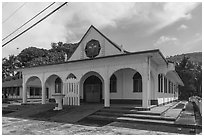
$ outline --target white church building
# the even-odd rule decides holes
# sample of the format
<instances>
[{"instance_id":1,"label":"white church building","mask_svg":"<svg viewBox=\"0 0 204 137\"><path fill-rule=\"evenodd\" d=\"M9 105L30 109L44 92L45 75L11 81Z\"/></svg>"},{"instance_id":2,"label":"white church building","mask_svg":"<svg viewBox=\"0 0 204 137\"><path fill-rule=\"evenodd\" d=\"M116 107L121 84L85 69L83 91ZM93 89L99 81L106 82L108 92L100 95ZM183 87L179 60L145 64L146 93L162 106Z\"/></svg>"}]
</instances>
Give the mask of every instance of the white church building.
<instances>
[{"instance_id":1,"label":"white church building","mask_svg":"<svg viewBox=\"0 0 204 137\"><path fill-rule=\"evenodd\" d=\"M129 52L123 49L123 47L116 44L109 39L97 29L93 26L90 27L80 41L78 46L71 58L63 63L51 64L21 69L23 77L22 88L23 103L27 103L27 99L32 89L29 87L30 83L35 83L41 90L40 98L42 99L42 104L47 103L47 100L53 98L53 94L64 94L63 105L79 105L84 102L93 103L104 103L104 107L109 107L113 104L117 103L126 104L134 104L148 109L152 105L157 105L171 102L178 99L178 85L184 86L182 81L176 72L174 63L168 62L158 49L134 52Z\"/></svg>"}]
</instances>

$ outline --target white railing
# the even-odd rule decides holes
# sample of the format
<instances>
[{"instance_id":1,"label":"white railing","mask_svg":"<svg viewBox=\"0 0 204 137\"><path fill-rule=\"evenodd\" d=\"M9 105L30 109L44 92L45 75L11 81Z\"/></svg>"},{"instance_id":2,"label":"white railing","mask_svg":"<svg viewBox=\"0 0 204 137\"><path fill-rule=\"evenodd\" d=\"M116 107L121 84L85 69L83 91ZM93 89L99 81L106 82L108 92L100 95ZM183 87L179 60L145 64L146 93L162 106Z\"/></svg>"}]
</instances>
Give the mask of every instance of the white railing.
<instances>
[{"instance_id":1,"label":"white railing","mask_svg":"<svg viewBox=\"0 0 204 137\"><path fill-rule=\"evenodd\" d=\"M63 99L63 105L79 106L80 105L80 101L79 88L79 82L75 79L71 79L67 80L64 84L64 91L65 97Z\"/></svg>"}]
</instances>

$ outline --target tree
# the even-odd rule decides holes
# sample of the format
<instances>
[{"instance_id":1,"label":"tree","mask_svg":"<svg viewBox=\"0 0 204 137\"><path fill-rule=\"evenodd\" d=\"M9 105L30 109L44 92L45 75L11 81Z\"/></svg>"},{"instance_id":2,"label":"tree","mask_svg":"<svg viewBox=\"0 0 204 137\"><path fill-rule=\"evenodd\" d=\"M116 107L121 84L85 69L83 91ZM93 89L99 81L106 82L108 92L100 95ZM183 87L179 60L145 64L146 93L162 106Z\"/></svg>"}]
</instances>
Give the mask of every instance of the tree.
<instances>
[{"instance_id":1,"label":"tree","mask_svg":"<svg viewBox=\"0 0 204 137\"><path fill-rule=\"evenodd\" d=\"M27 48L22 51L21 52L18 56L19 60L22 64L22 67L25 67L32 66L33 61L31 60L41 57L46 57L48 53L49 52L45 49L41 49L34 47L30 47L28 48Z\"/></svg>"},{"instance_id":2,"label":"tree","mask_svg":"<svg viewBox=\"0 0 204 137\"><path fill-rule=\"evenodd\" d=\"M202 73L201 66L191 62L188 57L184 56L180 63L177 63L177 64L175 68L177 72L181 78L184 83L184 84L183 88L181 85L179 88L180 93L179 94L179 98L182 99L187 99L191 96L196 95L200 95L197 93L201 93L200 90L201 85L202 81Z\"/></svg>"},{"instance_id":3,"label":"tree","mask_svg":"<svg viewBox=\"0 0 204 137\"><path fill-rule=\"evenodd\" d=\"M2 61L2 79L5 80L10 80L14 78L18 78L21 77L21 74L16 72L15 70L18 68L25 67L37 66L46 64L50 64L61 63L65 61L65 57L66 55L68 60L78 46L78 43L73 44L69 43L57 42L59 43L52 43L51 45L51 49L47 50L34 47L30 47L23 50L22 50L20 54L16 56L12 55L11 54L7 60L7 58L3 58Z\"/></svg>"},{"instance_id":4,"label":"tree","mask_svg":"<svg viewBox=\"0 0 204 137\"><path fill-rule=\"evenodd\" d=\"M51 45L51 49L48 51L53 52L58 52L59 53L60 52L64 54L67 54L67 58L70 58L71 56L78 46L78 43L73 44L69 43L57 42L59 43L52 43Z\"/></svg>"},{"instance_id":5,"label":"tree","mask_svg":"<svg viewBox=\"0 0 204 137\"><path fill-rule=\"evenodd\" d=\"M12 79L9 77L13 77L15 76L17 72L16 73L16 69L21 67L21 64L17 57L18 56L10 55L8 59L7 58L3 58L2 61L2 78L3 80L8 79Z\"/></svg>"}]
</instances>

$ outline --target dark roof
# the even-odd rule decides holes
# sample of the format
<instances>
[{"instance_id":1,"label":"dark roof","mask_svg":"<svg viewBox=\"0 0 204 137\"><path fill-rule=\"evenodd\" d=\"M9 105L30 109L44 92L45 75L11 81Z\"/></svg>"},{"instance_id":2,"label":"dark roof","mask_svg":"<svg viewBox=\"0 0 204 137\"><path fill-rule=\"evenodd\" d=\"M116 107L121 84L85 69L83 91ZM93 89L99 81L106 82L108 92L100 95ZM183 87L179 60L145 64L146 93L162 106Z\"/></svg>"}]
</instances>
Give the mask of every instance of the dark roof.
<instances>
[{"instance_id":1,"label":"dark roof","mask_svg":"<svg viewBox=\"0 0 204 137\"><path fill-rule=\"evenodd\" d=\"M159 53L159 54L166 63L167 64L168 64L167 60L165 58L162 53L161 53L159 49L156 49L152 50L148 50L135 52L131 52L124 54L120 54L105 56L97 57L92 59L90 58L77 60L73 60L65 62L56 63L50 64L46 64L39 66L35 66L23 68L22 69L30 68L39 67L52 65L63 64L70 63L79 62L91 60L94 60L106 58L117 57L123 56L134 55L138 54L153 53L157 53L155 52ZM20 68L19 70L21 70Z\"/></svg>"},{"instance_id":2,"label":"dark roof","mask_svg":"<svg viewBox=\"0 0 204 137\"><path fill-rule=\"evenodd\" d=\"M17 80L13 80L2 82L2 87L22 87L22 79L15 79Z\"/></svg>"}]
</instances>

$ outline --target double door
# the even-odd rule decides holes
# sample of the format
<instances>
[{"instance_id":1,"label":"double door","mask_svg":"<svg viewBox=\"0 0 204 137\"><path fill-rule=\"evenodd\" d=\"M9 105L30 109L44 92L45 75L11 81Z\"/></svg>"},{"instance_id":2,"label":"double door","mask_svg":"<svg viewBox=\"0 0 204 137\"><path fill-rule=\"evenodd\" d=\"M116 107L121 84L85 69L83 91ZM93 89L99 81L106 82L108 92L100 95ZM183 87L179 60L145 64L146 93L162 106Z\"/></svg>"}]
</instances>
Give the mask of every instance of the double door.
<instances>
[{"instance_id":1,"label":"double door","mask_svg":"<svg viewBox=\"0 0 204 137\"><path fill-rule=\"evenodd\" d=\"M85 87L85 93L84 91L85 95L85 101L88 102L96 102L94 103L99 102L101 101L101 85L99 84L86 84Z\"/></svg>"}]
</instances>

